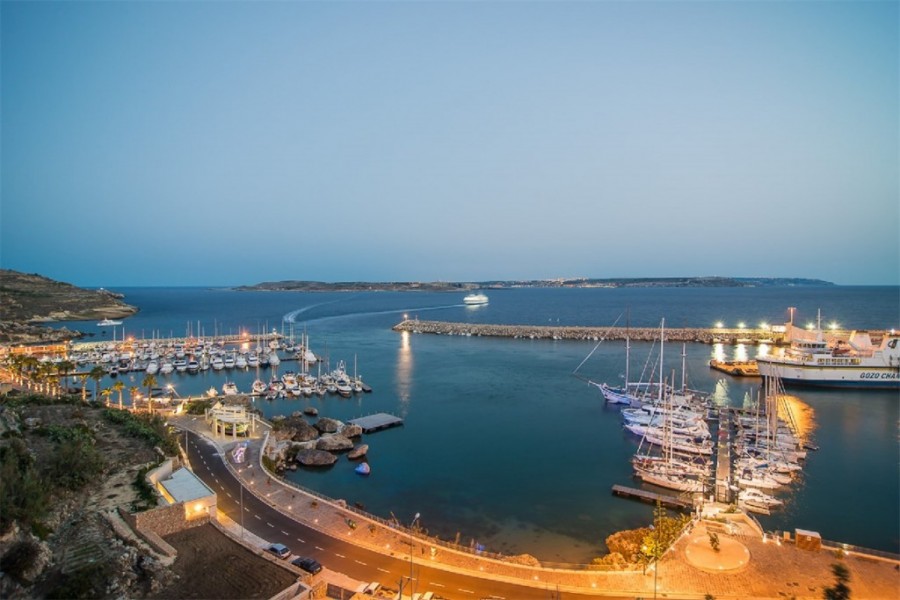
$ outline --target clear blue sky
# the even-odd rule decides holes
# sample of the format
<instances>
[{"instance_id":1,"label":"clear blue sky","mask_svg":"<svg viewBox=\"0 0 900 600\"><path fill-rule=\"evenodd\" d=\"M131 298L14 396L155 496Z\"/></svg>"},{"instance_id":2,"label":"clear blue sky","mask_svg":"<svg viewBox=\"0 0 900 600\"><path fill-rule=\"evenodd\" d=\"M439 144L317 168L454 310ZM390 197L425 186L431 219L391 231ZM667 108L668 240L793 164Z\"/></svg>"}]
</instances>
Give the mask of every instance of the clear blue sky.
<instances>
[{"instance_id":1,"label":"clear blue sky","mask_svg":"<svg viewBox=\"0 0 900 600\"><path fill-rule=\"evenodd\" d=\"M900 111L898 2L16 2L2 1L2 196L0 265L83 285L225 285L287 279L383 281L708 275L813 277L848 284L900 284Z\"/></svg>"}]
</instances>

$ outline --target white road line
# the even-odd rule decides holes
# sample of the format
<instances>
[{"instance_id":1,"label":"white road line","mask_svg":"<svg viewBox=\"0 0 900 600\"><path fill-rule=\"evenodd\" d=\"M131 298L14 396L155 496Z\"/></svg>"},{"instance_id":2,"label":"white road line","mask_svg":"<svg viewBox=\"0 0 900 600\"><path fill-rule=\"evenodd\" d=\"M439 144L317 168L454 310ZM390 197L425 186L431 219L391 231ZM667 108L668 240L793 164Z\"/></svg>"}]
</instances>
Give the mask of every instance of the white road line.
<instances>
[{"instance_id":1,"label":"white road line","mask_svg":"<svg viewBox=\"0 0 900 600\"><path fill-rule=\"evenodd\" d=\"M387 570L382 568L377 568L377 570L385 573L389 573L391 572Z\"/></svg>"},{"instance_id":2,"label":"white road line","mask_svg":"<svg viewBox=\"0 0 900 600\"><path fill-rule=\"evenodd\" d=\"M250 512L250 509L247 507L246 506L244 510L247 512Z\"/></svg>"},{"instance_id":3,"label":"white road line","mask_svg":"<svg viewBox=\"0 0 900 600\"><path fill-rule=\"evenodd\" d=\"M266 524L270 527L274 528L274 525L268 522Z\"/></svg>"},{"instance_id":4,"label":"white road line","mask_svg":"<svg viewBox=\"0 0 900 600\"><path fill-rule=\"evenodd\" d=\"M287 531L281 530L281 533L286 536L289 535Z\"/></svg>"},{"instance_id":5,"label":"white road line","mask_svg":"<svg viewBox=\"0 0 900 600\"><path fill-rule=\"evenodd\" d=\"M475 592L473 591L461 588L458 588L458 591L465 593L474 594Z\"/></svg>"},{"instance_id":6,"label":"white road line","mask_svg":"<svg viewBox=\"0 0 900 600\"><path fill-rule=\"evenodd\" d=\"M446 587L442 584L433 582L431 582L427 585L431 586L440 587Z\"/></svg>"},{"instance_id":7,"label":"white road line","mask_svg":"<svg viewBox=\"0 0 900 600\"><path fill-rule=\"evenodd\" d=\"M324 551L324 548L317 546L315 546L316 549L322 551Z\"/></svg>"},{"instance_id":8,"label":"white road line","mask_svg":"<svg viewBox=\"0 0 900 600\"><path fill-rule=\"evenodd\" d=\"M335 555L341 558L345 558L347 557L343 555L338 553L335 553Z\"/></svg>"},{"instance_id":9,"label":"white road line","mask_svg":"<svg viewBox=\"0 0 900 600\"><path fill-rule=\"evenodd\" d=\"M261 518L258 514L254 514L253 516L258 519L261 520Z\"/></svg>"},{"instance_id":10,"label":"white road line","mask_svg":"<svg viewBox=\"0 0 900 600\"><path fill-rule=\"evenodd\" d=\"M361 565L366 566L367 566L367 563L354 559L354 563L355 562Z\"/></svg>"},{"instance_id":11,"label":"white road line","mask_svg":"<svg viewBox=\"0 0 900 600\"><path fill-rule=\"evenodd\" d=\"M306 541L300 538L296 538L298 542L303 543L304 543L305 545Z\"/></svg>"},{"instance_id":12,"label":"white road line","mask_svg":"<svg viewBox=\"0 0 900 600\"><path fill-rule=\"evenodd\" d=\"M230 498L232 498L231 494L226 491L226 495Z\"/></svg>"}]
</instances>

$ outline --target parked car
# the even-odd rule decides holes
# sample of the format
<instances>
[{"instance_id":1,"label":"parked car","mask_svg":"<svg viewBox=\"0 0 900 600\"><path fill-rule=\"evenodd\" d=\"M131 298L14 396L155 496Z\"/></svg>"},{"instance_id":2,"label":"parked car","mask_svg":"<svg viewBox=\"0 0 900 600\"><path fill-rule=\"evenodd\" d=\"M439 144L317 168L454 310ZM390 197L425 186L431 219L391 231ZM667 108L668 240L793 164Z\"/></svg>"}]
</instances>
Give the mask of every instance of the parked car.
<instances>
[{"instance_id":1,"label":"parked car","mask_svg":"<svg viewBox=\"0 0 900 600\"><path fill-rule=\"evenodd\" d=\"M291 555L291 551L288 547L283 544L276 543L270 545L267 549L267 551L282 559L287 559Z\"/></svg>"},{"instance_id":2,"label":"parked car","mask_svg":"<svg viewBox=\"0 0 900 600\"><path fill-rule=\"evenodd\" d=\"M322 565L314 559L309 557L298 557L293 560L292 564L312 574L318 574L322 569Z\"/></svg>"}]
</instances>

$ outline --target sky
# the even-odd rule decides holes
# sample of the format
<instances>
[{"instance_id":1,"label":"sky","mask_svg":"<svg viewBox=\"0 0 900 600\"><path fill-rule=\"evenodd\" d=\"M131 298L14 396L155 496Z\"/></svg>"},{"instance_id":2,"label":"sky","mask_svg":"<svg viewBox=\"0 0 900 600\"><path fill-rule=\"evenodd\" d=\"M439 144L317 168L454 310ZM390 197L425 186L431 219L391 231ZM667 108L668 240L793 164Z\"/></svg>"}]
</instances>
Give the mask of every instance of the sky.
<instances>
[{"instance_id":1,"label":"sky","mask_svg":"<svg viewBox=\"0 0 900 600\"><path fill-rule=\"evenodd\" d=\"M577 277L757 276L818 278L844 285L900 285L900 2L587 1L199 2L2 2L0 6L0 266L85 286L232 285L291 279L331 281L472 281Z\"/></svg>"}]
</instances>

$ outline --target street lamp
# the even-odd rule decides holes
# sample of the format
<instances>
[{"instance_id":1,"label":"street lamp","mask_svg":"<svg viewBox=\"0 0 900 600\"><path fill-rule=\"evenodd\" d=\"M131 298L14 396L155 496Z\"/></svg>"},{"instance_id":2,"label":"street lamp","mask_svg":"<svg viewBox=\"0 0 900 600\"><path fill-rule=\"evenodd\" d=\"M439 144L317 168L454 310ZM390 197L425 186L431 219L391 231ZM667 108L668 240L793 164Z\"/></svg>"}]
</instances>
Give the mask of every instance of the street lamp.
<instances>
[{"instance_id":1,"label":"street lamp","mask_svg":"<svg viewBox=\"0 0 900 600\"><path fill-rule=\"evenodd\" d=\"M414 517L409 526L410 566L409 582L410 584L410 598L412 598L413 592L413 588L412 584L413 578L413 541L412 530L416 522L420 518L420 513L417 512ZM403 579L401 575L399 583L399 599L402 600L403 594Z\"/></svg>"}]
</instances>

